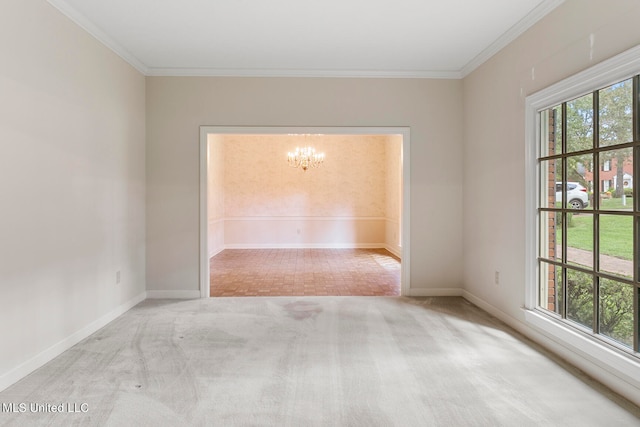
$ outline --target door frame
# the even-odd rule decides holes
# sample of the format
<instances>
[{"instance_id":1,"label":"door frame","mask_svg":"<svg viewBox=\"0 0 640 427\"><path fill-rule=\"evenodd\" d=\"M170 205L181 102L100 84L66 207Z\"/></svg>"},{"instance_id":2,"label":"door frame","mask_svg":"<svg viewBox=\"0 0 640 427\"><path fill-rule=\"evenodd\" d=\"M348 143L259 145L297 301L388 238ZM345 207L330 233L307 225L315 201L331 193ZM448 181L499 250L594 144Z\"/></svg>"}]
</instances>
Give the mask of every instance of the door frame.
<instances>
[{"instance_id":1,"label":"door frame","mask_svg":"<svg viewBox=\"0 0 640 427\"><path fill-rule=\"evenodd\" d=\"M401 233L402 254L401 261L401 296L410 295L410 172L410 127L337 127L309 126L305 127L277 126L200 126L199 154L200 158L200 209L199 236L200 240L199 259L200 293L202 298L210 298L210 269L208 245L208 134L225 135L241 134L246 135L311 134L347 135L402 135L402 200Z\"/></svg>"}]
</instances>

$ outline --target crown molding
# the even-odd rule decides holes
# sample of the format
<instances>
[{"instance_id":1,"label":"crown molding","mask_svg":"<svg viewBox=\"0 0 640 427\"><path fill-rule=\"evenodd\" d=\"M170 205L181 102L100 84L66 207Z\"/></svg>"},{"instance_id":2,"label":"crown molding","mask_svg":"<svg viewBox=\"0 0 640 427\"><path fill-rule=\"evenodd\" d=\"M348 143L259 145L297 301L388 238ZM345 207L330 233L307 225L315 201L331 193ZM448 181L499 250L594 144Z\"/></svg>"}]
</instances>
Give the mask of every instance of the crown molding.
<instances>
[{"instance_id":1,"label":"crown molding","mask_svg":"<svg viewBox=\"0 0 640 427\"><path fill-rule=\"evenodd\" d=\"M305 70L301 69L228 69L206 68L152 68L147 66L112 38L94 24L85 16L72 7L64 0L47 0L48 3L115 53L145 76L224 77L322 77L345 78L391 78L424 79L458 79L462 78L461 72L456 70L435 71L423 70L402 71L392 70L338 70L316 69Z\"/></svg>"},{"instance_id":2,"label":"crown molding","mask_svg":"<svg viewBox=\"0 0 640 427\"><path fill-rule=\"evenodd\" d=\"M64 0L47 0L47 2L76 24L87 32L100 42L110 49L137 70L144 75L148 75L149 68L112 38L105 33L82 14L77 11Z\"/></svg>"},{"instance_id":3,"label":"crown molding","mask_svg":"<svg viewBox=\"0 0 640 427\"><path fill-rule=\"evenodd\" d=\"M541 3L524 17L505 32L495 41L463 67L460 71L461 78L464 78L509 44L548 14L563 3L566 0L546 0Z\"/></svg>"},{"instance_id":4,"label":"crown molding","mask_svg":"<svg viewBox=\"0 0 640 427\"><path fill-rule=\"evenodd\" d=\"M311 69L307 70L301 69L227 69L205 68L149 68L147 76L173 76L196 77L320 77L343 78L394 78L423 79L459 79L462 77L460 71L429 71L425 70L407 71L385 70L345 70Z\"/></svg>"},{"instance_id":5,"label":"crown molding","mask_svg":"<svg viewBox=\"0 0 640 427\"><path fill-rule=\"evenodd\" d=\"M460 70L433 71L429 70L411 70L407 71L391 70L360 70L300 69L229 69L207 68L156 68L147 66L116 41L95 25L85 16L77 11L64 0L47 0L47 2L115 53L145 76L221 77L322 77L345 78L383 78L432 79L461 79L465 77L510 43L558 6L565 0L545 0L467 64Z\"/></svg>"}]
</instances>

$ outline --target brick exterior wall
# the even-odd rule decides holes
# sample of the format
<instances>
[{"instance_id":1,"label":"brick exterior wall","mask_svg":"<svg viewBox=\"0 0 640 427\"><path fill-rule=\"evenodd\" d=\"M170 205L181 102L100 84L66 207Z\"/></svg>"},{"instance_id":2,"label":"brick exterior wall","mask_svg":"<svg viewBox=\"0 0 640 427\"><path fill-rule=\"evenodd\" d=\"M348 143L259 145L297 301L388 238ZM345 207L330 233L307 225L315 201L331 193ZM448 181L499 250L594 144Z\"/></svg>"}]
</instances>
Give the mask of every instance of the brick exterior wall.
<instances>
[{"instance_id":1,"label":"brick exterior wall","mask_svg":"<svg viewBox=\"0 0 640 427\"><path fill-rule=\"evenodd\" d=\"M547 309L551 311L556 311L556 293L557 289L556 284L556 265L549 265L548 276L548 282ZM555 260L556 254L556 214L548 211L548 257ZM548 155L554 155L556 143L556 109L547 111L549 115L548 126ZM556 172L556 162L551 162L548 171L547 184L548 182L548 206L555 206Z\"/></svg>"}]
</instances>

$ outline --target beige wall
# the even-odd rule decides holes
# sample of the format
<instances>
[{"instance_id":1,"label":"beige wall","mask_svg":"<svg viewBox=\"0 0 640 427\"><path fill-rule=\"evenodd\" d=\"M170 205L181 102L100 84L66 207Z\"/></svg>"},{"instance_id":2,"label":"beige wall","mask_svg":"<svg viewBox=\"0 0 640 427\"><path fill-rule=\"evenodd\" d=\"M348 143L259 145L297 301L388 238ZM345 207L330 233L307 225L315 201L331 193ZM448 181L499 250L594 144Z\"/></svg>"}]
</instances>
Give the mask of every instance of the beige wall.
<instances>
[{"instance_id":1,"label":"beige wall","mask_svg":"<svg viewBox=\"0 0 640 427\"><path fill-rule=\"evenodd\" d=\"M0 334L2 341L0 356L0 389L64 349L75 340L111 319L145 292L145 85L143 76L43 0L4 0L0 17L0 48L2 63L0 71L0 191L2 198L0 233ZM121 283L116 284L116 271L121 273Z\"/></svg>"},{"instance_id":2,"label":"beige wall","mask_svg":"<svg viewBox=\"0 0 640 427\"><path fill-rule=\"evenodd\" d=\"M408 126L411 130L411 158L404 161L414 162L411 169L411 282L413 288L459 290L461 286L462 220L462 178L458 168L452 168L449 159L456 163L462 156L460 116L462 111L461 80L399 79L275 78L148 77L147 86L147 288L151 290L197 290L199 286L198 270L199 130L200 125L239 126Z\"/></svg>"},{"instance_id":3,"label":"beige wall","mask_svg":"<svg viewBox=\"0 0 640 427\"><path fill-rule=\"evenodd\" d=\"M465 290L514 320L515 324L524 321L525 275L525 176L523 171L525 163L525 97L601 61L640 43L640 27L637 22L640 15L640 3L636 0L568 0L549 15L464 79L464 161L460 170L464 170L464 276ZM500 286L494 285L494 273L500 271Z\"/></svg>"}]
</instances>

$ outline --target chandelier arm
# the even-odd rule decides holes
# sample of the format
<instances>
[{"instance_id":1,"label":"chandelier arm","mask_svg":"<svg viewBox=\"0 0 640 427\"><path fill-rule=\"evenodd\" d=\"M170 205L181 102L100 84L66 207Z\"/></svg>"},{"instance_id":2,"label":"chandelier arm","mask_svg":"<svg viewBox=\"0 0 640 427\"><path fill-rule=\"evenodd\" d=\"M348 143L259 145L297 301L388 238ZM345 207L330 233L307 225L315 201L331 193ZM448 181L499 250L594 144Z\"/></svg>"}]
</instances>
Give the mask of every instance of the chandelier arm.
<instances>
[{"instance_id":1,"label":"chandelier arm","mask_svg":"<svg viewBox=\"0 0 640 427\"><path fill-rule=\"evenodd\" d=\"M296 168L300 168L304 171L310 168L318 168L324 161L325 153L316 153L316 150L310 146L305 147L296 147L295 152L288 152L287 159L289 166Z\"/></svg>"}]
</instances>

